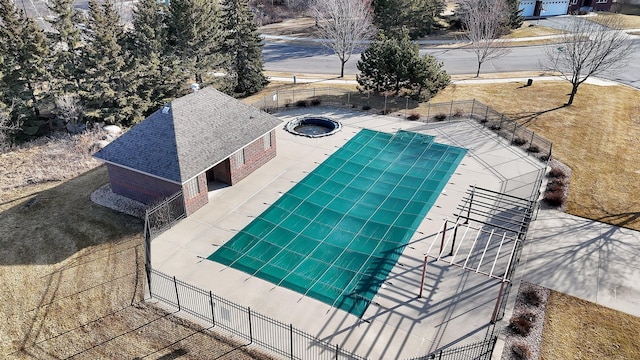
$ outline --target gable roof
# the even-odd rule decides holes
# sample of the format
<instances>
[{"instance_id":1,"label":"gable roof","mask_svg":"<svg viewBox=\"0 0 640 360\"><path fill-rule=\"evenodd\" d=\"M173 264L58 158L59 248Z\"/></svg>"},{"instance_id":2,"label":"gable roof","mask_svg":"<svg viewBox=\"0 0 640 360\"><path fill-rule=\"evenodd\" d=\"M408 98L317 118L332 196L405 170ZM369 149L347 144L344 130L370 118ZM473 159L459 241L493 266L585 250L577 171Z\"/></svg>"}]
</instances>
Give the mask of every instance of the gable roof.
<instances>
[{"instance_id":1,"label":"gable roof","mask_svg":"<svg viewBox=\"0 0 640 360\"><path fill-rule=\"evenodd\" d=\"M281 124L281 120L235 99L212 88L207 87L185 96L174 100L163 109L157 111L112 142L94 155L98 159L176 183L183 183L225 159L235 152L274 129Z\"/></svg>"}]
</instances>

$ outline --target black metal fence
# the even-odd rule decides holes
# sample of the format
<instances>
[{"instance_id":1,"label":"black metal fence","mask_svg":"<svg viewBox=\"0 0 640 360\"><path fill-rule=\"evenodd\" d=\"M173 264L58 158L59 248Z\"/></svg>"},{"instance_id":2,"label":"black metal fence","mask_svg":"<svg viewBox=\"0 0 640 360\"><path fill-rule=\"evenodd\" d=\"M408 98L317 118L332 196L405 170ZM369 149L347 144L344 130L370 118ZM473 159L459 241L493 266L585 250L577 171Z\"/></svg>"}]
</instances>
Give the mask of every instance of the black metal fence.
<instances>
[{"instance_id":1,"label":"black metal fence","mask_svg":"<svg viewBox=\"0 0 640 360\"><path fill-rule=\"evenodd\" d=\"M491 336L487 339L481 342L469 344L458 347L452 347L436 351L424 356L410 359L411 360L479 360L490 359L497 340L497 337L490 332Z\"/></svg>"},{"instance_id":2,"label":"black metal fence","mask_svg":"<svg viewBox=\"0 0 640 360\"><path fill-rule=\"evenodd\" d=\"M292 326L253 311L248 307L242 306L215 295L210 291L204 290L153 269L146 269L149 275L149 290L151 297L159 300L211 325L214 330L219 329L247 342L270 352L289 359L366 359L362 357L319 339Z\"/></svg>"},{"instance_id":3,"label":"black metal fence","mask_svg":"<svg viewBox=\"0 0 640 360\"><path fill-rule=\"evenodd\" d=\"M182 191L180 191L175 194L167 198L158 204L146 210L145 219L145 237L153 238L165 231L178 221L186 217L183 195Z\"/></svg>"},{"instance_id":4,"label":"black metal fence","mask_svg":"<svg viewBox=\"0 0 640 360\"><path fill-rule=\"evenodd\" d=\"M338 88L315 87L311 88L280 90L253 103L253 106L270 113L277 112L283 110L321 105L352 108L383 114L395 113L406 118L428 123L469 119L473 119L507 140L513 145L521 148L529 154L538 158L545 163L551 158L552 150L552 143L524 126L479 101L473 100L454 101L443 103L431 103L421 104L407 97L401 97L363 93Z\"/></svg>"}]
</instances>

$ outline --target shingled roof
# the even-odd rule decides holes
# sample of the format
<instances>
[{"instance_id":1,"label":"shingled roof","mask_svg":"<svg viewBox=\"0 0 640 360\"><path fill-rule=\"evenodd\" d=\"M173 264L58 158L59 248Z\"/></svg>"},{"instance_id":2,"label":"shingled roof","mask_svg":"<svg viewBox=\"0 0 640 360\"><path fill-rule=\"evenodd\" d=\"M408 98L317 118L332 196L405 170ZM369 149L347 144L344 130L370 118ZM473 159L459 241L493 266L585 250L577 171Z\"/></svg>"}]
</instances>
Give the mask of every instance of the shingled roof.
<instances>
[{"instance_id":1,"label":"shingled roof","mask_svg":"<svg viewBox=\"0 0 640 360\"><path fill-rule=\"evenodd\" d=\"M183 183L225 159L238 150L269 132L281 124L280 120L271 115L239 101L212 88L204 88L186 96L176 99L166 106L165 111L160 109L95 154L98 159L176 183Z\"/></svg>"}]
</instances>

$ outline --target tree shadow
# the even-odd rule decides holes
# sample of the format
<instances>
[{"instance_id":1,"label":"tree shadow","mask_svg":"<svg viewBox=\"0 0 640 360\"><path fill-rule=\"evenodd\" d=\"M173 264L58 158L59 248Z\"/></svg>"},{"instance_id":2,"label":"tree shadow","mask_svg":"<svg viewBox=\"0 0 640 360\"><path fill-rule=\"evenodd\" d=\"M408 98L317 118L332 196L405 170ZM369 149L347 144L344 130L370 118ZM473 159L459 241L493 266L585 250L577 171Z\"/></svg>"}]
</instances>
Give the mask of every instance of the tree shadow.
<instances>
[{"instance_id":1,"label":"tree shadow","mask_svg":"<svg viewBox=\"0 0 640 360\"><path fill-rule=\"evenodd\" d=\"M108 181L105 167L102 166L52 188L38 193L34 196L21 197L18 204L0 214L0 228L7 229L7 235L0 239L3 255L0 260L0 265L31 265L56 264L70 257L83 249L106 243L114 243L143 232L141 220L131 216L122 214L96 204L90 200L91 193Z\"/></svg>"},{"instance_id":2,"label":"tree shadow","mask_svg":"<svg viewBox=\"0 0 640 360\"><path fill-rule=\"evenodd\" d=\"M509 115L510 118L515 121L521 126L528 125L534 122L540 116L544 114L548 113L565 108L567 106L563 104L559 106L545 110L540 111L524 112L517 113Z\"/></svg>"}]
</instances>

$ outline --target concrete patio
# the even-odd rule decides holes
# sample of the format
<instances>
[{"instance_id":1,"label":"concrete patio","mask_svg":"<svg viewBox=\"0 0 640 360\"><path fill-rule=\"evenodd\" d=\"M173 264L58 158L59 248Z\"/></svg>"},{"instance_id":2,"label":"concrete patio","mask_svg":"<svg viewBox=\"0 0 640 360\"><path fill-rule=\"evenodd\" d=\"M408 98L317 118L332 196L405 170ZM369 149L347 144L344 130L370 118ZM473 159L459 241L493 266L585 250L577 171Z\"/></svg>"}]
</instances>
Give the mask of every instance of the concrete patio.
<instances>
[{"instance_id":1,"label":"concrete patio","mask_svg":"<svg viewBox=\"0 0 640 360\"><path fill-rule=\"evenodd\" d=\"M489 326L501 281L442 262L429 262L422 299L418 297L424 256L445 219L453 220L466 191L473 185L500 192L508 192L518 196L528 196L533 191L532 182L544 165L473 121L461 121L427 124L391 116L381 116L341 109L315 108L295 110L276 114L285 122L298 116L312 114L330 117L343 123L343 131L328 137L314 139L292 135L281 129L277 130L277 157L236 185L210 191L209 204L153 240L151 257L153 268L204 289L304 331L323 340L372 359L392 359L416 357L443 348L482 341ZM361 319L316 300L205 259L343 144L358 132L362 127L391 133L402 129L436 136L435 141L467 148L468 152L414 236Z\"/></svg>"}]
</instances>

